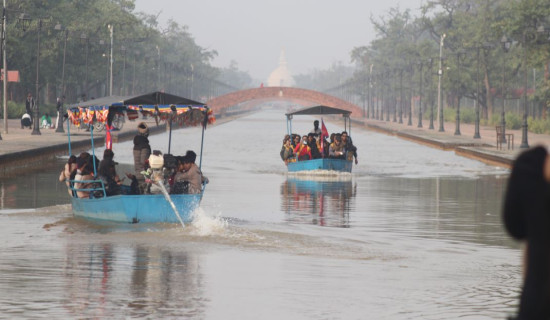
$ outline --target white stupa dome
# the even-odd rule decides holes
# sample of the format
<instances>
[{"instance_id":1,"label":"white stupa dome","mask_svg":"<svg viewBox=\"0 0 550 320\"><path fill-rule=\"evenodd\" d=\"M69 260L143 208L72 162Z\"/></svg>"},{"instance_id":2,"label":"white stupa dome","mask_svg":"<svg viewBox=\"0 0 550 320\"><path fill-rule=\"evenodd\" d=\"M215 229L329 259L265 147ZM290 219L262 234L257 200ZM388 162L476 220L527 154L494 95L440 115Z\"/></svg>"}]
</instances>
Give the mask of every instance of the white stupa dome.
<instances>
[{"instance_id":1,"label":"white stupa dome","mask_svg":"<svg viewBox=\"0 0 550 320\"><path fill-rule=\"evenodd\" d=\"M279 60L279 65L270 75L267 81L267 85L270 87L277 87L281 86L286 87L290 87L294 85L294 80L289 70L288 71L284 50L282 50Z\"/></svg>"}]
</instances>

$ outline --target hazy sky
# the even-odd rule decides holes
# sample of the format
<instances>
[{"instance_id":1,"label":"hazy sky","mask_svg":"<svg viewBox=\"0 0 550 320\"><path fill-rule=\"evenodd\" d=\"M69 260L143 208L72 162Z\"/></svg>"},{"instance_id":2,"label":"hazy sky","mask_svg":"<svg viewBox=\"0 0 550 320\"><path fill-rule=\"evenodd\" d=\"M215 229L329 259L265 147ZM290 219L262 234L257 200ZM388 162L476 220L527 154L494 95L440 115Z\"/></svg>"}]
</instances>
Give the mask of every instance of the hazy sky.
<instances>
[{"instance_id":1,"label":"hazy sky","mask_svg":"<svg viewBox=\"0 0 550 320\"><path fill-rule=\"evenodd\" d=\"M281 49L284 49L290 71L294 74L304 73L316 69L325 69L339 61L350 65L350 52L355 47L368 44L375 36L370 20L371 15L378 17L387 14L390 8L398 6L402 9L411 9L416 16L422 0L279 0L275 1L257 0L136 0L136 10L156 14L160 13L159 20L163 23L171 18L182 25L187 25L197 44L204 48L218 51L218 56L212 64L219 67L227 67L231 60L235 60L241 70L247 71L255 79L265 82L271 72L277 67Z\"/></svg>"}]
</instances>

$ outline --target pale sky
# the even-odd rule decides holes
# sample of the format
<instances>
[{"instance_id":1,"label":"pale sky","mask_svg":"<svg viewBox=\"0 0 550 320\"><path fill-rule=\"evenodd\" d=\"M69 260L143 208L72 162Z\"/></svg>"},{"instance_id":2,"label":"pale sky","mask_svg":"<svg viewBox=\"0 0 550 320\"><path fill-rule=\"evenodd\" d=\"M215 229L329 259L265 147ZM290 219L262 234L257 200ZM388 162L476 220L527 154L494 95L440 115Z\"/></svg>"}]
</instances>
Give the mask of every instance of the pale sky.
<instances>
[{"instance_id":1,"label":"pale sky","mask_svg":"<svg viewBox=\"0 0 550 320\"><path fill-rule=\"evenodd\" d=\"M335 61L350 65L350 52L355 47L367 45L375 36L370 20L371 14L376 17L386 16L390 8L398 6L402 9L411 9L413 15L417 17L422 0L279 0L275 1L257 0L136 0L136 10L159 15L160 23L164 23L170 18L182 25L187 25L197 44L204 48L218 51L218 57L213 61L213 65L219 67L228 67L231 60L235 60L241 70L246 71L255 79L265 82L271 72L277 67L281 49L284 49L289 68L292 74L306 73L315 69L328 69Z\"/></svg>"}]
</instances>

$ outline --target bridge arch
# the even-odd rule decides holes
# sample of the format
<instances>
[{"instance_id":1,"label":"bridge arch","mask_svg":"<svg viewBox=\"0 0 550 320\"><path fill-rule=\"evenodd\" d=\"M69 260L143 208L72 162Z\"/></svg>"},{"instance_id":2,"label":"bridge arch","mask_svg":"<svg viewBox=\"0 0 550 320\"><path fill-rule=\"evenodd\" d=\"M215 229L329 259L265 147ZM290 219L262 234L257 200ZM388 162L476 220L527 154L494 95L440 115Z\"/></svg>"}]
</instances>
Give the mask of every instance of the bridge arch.
<instances>
[{"instance_id":1,"label":"bridge arch","mask_svg":"<svg viewBox=\"0 0 550 320\"><path fill-rule=\"evenodd\" d=\"M356 105L336 97L313 90L290 87L265 87L259 88L247 89L229 93L224 95L213 98L205 103L216 113L222 113L224 109L241 103L255 101L291 101L305 106L324 105L347 110L352 112L352 117L360 117L362 114L362 109Z\"/></svg>"}]
</instances>

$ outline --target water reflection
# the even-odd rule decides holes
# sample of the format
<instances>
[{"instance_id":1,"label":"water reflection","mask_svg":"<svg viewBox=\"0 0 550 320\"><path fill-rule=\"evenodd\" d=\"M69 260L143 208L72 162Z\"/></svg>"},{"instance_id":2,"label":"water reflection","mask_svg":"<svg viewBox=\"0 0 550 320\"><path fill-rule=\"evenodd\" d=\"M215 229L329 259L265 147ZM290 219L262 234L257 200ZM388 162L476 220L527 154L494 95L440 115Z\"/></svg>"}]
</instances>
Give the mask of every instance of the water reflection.
<instances>
[{"instance_id":1,"label":"water reflection","mask_svg":"<svg viewBox=\"0 0 550 320\"><path fill-rule=\"evenodd\" d=\"M59 172L64 165L63 161L54 161L50 163L46 163L41 171L28 174L22 174L11 177L0 179L0 209L19 209L38 208L64 204L68 203L70 200L67 193L65 184L58 181Z\"/></svg>"},{"instance_id":2,"label":"water reflection","mask_svg":"<svg viewBox=\"0 0 550 320\"><path fill-rule=\"evenodd\" d=\"M90 244L73 244L69 242L67 246L64 272L66 280L67 303L65 307L72 315L101 318L119 314L121 307L131 317L146 317L154 314L158 317L199 316L204 313L204 304L198 272L200 271L197 257L171 248L162 248L139 245L132 247L124 247L114 246L110 243Z\"/></svg>"},{"instance_id":3,"label":"water reflection","mask_svg":"<svg viewBox=\"0 0 550 320\"><path fill-rule=\"evenodd\" d=\"M353 184L351 178L344 180L334 180L333 178L319 177L320 178L310 177L305 178L297 177L289 177L281 185L281 202L282 210L286 215L285 221L296 223L313 224L321 226L325 226L349 228L349 215L353 208L354 203L353 199L356 195L356 190L357 186Z\"/></svg>"}]
</instances>

